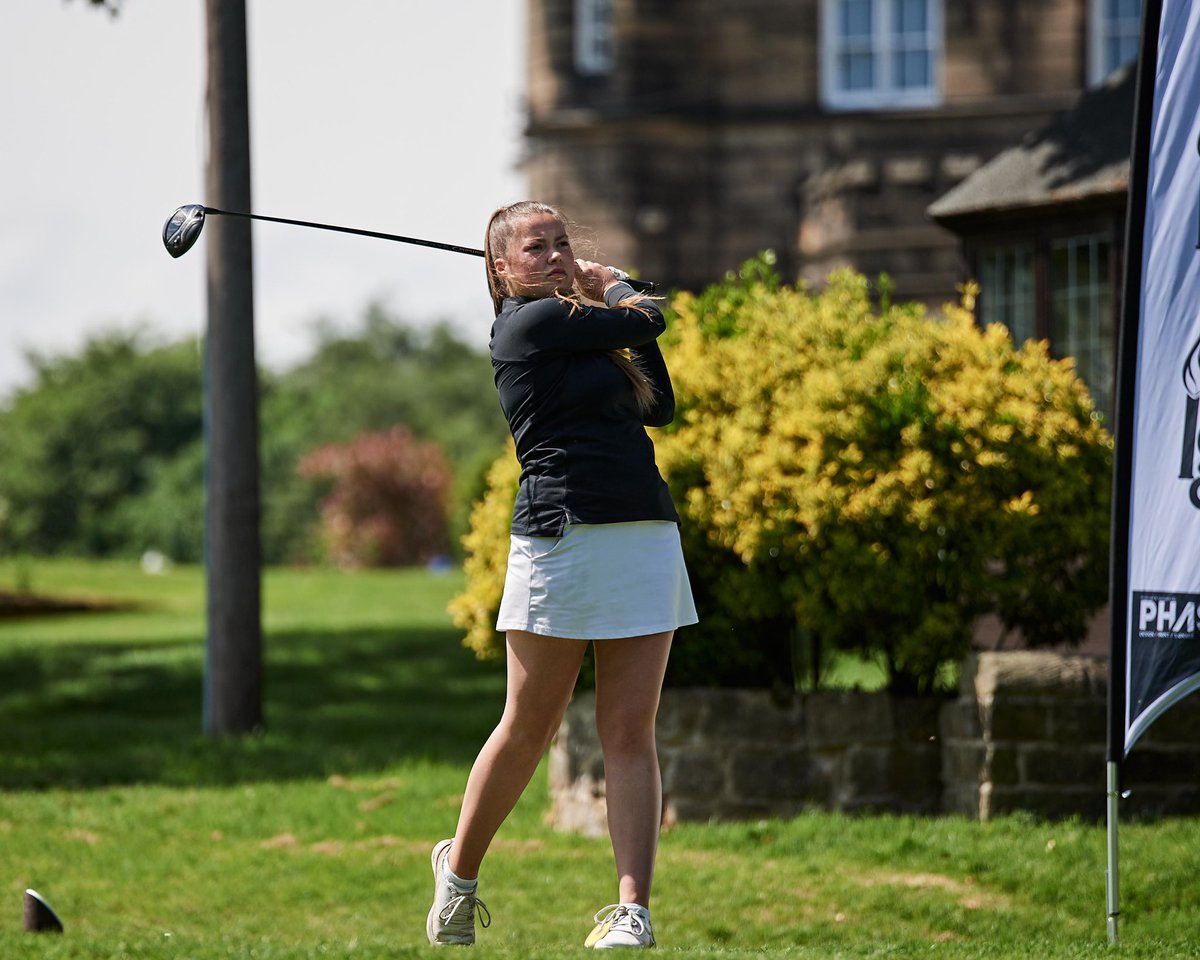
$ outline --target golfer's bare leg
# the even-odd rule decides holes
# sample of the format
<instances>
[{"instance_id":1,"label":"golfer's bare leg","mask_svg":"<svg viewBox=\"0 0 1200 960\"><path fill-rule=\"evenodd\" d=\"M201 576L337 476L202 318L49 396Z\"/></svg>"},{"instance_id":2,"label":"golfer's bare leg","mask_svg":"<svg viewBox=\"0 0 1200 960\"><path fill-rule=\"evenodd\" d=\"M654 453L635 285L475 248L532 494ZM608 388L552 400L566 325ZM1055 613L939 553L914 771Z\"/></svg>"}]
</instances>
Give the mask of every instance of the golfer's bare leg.
<instances>
[{"instance_id":1,"label":"golfer's bare leg","mask_svg":"<svg viewBox=\"0 0 1200 960\"><path fill-rule=\"evenodd\" d=\"M507 632L507 698L502 718L478 755L468 779L454 843L448 858L450 870L463 879L476 878L483 858L497 830L514 807L531 778L553 735L557 731L572 693L587 644L583 641L540 636L522 631Z\"/></svg>"},{"instance_id":2,"label":"golfer's bare leg","mask_svg":"<svg viewBox=\"0 0 1200 960\"><path fill-rule=\"evenodd\" d=\"M655 738L655 720L673 632L640 637L599 641L594 644L596 660L596 708L597 728L604 756L608 823L618 874L620 903L640 903L648 908L661 819L662 790Z\"/></svg>"}]
</instances>

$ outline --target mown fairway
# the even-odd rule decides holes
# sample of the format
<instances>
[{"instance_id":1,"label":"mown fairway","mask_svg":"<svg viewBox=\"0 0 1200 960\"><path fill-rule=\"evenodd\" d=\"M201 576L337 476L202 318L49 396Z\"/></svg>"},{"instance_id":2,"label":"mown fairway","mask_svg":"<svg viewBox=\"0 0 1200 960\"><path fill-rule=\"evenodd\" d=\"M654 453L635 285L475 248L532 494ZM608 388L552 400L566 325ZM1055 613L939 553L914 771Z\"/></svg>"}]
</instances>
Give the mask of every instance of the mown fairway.
<instances>
[{"instance_id":1,"label":"mown fairway","mask_svg":"<svg viewBox=\"0 0 1200 960\"><path fill-rule=\"evenodd\" d=\"M129 610L0 621L0 957L357 958L428 956L423 927L429 892L428 847L451 831L469 764L502 706L503 676L462 649L443 609L462 583L458 574L271 571L266 578L267 731L253 738L214 743L200 736L203 630L203 576L193 568L150 578L132 565L53 562L33 566L35 591L124 601ZM1104 839L1102 826L1011 818L986 826L956 818L846 817L816 813L788 821L678 827L663 836L654 913L661 951L699 957L894 958L1191 957L1199 953L1200 823L1191 819L1122 826L1123 943L1110 950L1104 931ZM481 892L496 919L471 956L506 958L580 956L591 913L611 900L614 886L607 842L560 836L544 827L545 777L540 774L488 859ZM63 937L21 931L21 893L28 886L43 892L68 925ZM0 567L0 589L12 588L9 571Z\"/></svg>"}]
</instances>

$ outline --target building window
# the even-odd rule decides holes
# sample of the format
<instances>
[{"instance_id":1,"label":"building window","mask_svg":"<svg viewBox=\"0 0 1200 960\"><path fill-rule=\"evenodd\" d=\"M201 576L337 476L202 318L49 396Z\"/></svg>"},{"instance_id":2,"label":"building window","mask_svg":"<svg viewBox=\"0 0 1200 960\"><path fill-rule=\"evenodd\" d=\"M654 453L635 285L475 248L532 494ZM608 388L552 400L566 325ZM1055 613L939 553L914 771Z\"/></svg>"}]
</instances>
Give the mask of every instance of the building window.
<instances>
[{"instance_id":1,"label":"building window","mask_svg":"<svg viewBox=\"0 0 1200 960\"><path fill-rule=\"evenodd\" d=\"M575 67L578 73L591 76L607 75L612 71L614 62L614 19L613 0L575 0L574 11Z\"/></svg>"},{"instance_id":2,"label":"building window","mask_svg":"<svg viewBox=\"0 0 1200 960\"><path fill-rule=\"evenodd\" d=\"M1113 284L1111 274L1112 241L1109 234L1092 234L1051 241L1049 253L1050 320L1049 333L1052 354L1057 357L1074 357L1077 372L1088 386L1098 410L1111 417L1114 370Z\"/></svg>"},{"instance_id":3,"label":"building window","mask_svg":"<svg viewBox=\"0 0 1200 960\"><path fill-rule=\"evenodd\" d=\"M1115 363L1115 321L1120 253L1114 243L1114 230L1097 224L1093 232L1062 236L1039 234L1022 242L996 237L970 247L970 254L980 286L977 314L981 326L1000 322L1008 328L1016 347L1030 339L1047 340L1052 357L1072 357L1076 372L1089 389L1097 411L1107 419L1112 415Z\"/></svg>"},{"instance_id":4,"label":"building window","mask_svg":"<svg viewBox=\"0 0 1200 960\"><path fill-rule=\"evenodd\" d=\"M981 247L978 255L980 288L979 319L984 326L999 322L1008 328L1015 345L1020 346L1023 342L1036 336L1036 308L1034 274L1034 253L1032 243L1012 246Z\"/></svg>"},{"instance_id":5,"label":"building window","mask_svg":"<svg viewBox=\"0 0 1200 960\"><path fill-rule=\"evenodd\" d=\"M1090 0L1090 52L1089 79L1093 85L1099 83L1116 69L1136 59L1139 51L1141 24L1142 0Z\"/></svg>"},{"instance_id":6,"label":"building window","mask_svg":"<svg viewBox=\"0 0 1200 960\"><path fill-rule=\"evenodd\" d=\"M832 109L874 109L935 106L940 100L940 73L942 50L942 0L822 0L822 84L825 105Z\"/></svg>"}]
</instances>

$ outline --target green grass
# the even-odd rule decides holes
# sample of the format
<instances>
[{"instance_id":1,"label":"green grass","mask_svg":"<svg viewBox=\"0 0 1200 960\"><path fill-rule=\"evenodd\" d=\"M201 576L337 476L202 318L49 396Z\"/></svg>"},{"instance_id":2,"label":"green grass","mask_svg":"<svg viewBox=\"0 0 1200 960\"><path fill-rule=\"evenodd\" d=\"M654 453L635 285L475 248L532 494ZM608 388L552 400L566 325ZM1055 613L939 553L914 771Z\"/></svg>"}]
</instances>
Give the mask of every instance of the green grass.
<instances>
[{"instance_id":1,"label":"green grass","mask_svg":"<svg viewBox=\"0 0 1200 960\"><path fill-rule=\"evenodd\" d=\"M203 617L203 576L192 568L150 578L131 565L53 561L34 566L31 586L41 592L124 601L135 610L0 621L0 958L371 958L428 956L422 927L429 894L428 847L452 831L468 766L503 704L503 675L464 651L443 610L461 584L460 574L271 571L265 579L266 733L214 743L200 735ZM698 957L883 958L1154 958L1195 956L1200 824L1192 818L1122 825L1123 943L1112 951L1104 931L1104 835L1099 825L1015 817L984 825L957 818L847 817L814 812L788 821L678 826L662 837L654 914L662 952ZM614 878L607 842L554 834L542 821L547 803L544 768L501 834L485 868L484 895L496 919L471 956L504 958L579 957L591 913L612 898ZM62 937L21 932L21 891L40 890L63 916L68 932Z\"/></svg>"}]
</instances>

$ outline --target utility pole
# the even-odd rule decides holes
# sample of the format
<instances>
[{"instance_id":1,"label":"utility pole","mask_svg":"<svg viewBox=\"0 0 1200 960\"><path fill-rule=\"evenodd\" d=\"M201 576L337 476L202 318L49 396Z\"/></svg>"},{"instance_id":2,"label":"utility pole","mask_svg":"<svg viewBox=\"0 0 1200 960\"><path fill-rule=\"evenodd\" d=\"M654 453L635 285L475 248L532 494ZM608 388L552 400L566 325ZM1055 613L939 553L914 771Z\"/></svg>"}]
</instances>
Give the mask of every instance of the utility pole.
<instances>
[{"instance_id":1,"label":"utility pole","mask_svg":"<svg viewBox=\"0 0 1200 960\"><path fill-rule=\"evenodd\" d=\"M205 344L206 541L207 626L203 721L205 733L211 736L252 732L262 726L262 654L259 516L258 407L254 340L251 229L249 221L233 217L216 217L207 226L207 329ZM207 203L222 209L252 210L246 15L245 0L206 0L209 152L207 171Z\"/></svg>"}]
</instances>

